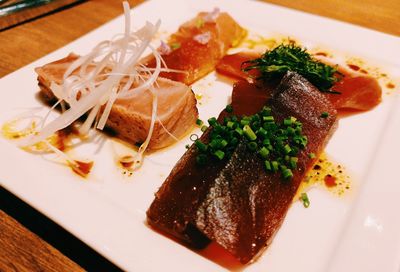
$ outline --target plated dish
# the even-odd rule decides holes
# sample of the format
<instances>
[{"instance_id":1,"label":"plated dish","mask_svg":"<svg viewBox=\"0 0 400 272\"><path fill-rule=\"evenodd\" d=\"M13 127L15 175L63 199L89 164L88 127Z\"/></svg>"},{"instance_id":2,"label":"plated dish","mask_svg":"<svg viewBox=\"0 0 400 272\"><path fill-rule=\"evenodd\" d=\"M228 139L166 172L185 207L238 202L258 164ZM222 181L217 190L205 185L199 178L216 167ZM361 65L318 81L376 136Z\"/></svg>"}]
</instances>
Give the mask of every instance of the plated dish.
<instances>
[{"instance_id":1,"label":"plated dish","mask_svg":"<svg viewBox=\"0 0 400 272\"><path fill-rule=\"evenodd\" d=\"M184 151L184 147L185 141L176 145L169 149L164 152L156 153L153 154L148 158L152 165L148 165L144 164L142 171L133 174L132 180L138 180L150 182L153 182L151 187L146 184L142 182L132 182L129 186L133 191L128 192L126 183L122 184L123 183L117 183L117 185L114 185L115 180L129 180L125 177L120 175L122 173L115 173L115 167L112 163L113 160L106 156L102 156L107 153L105 153L104 149L99 153L101 157L100 163L103 167L102 169L98 168L94 168L93 173L94 178L95 182L91 183L89 181L89 185L78 185L73 182L72 186L82 187L84 192L88 192L87 190L95 190L95 197L101 197L106 195L106 199L110 197L110 195L114 195L116 198L111 197L113 203L119 208L119 212L125 212L125 211L129 214L130 209L138 209L143 211L148 207L144 207L150 204L152 198L142 199L142 203L136 199L132 200L132 198L135 194L133 189L137 190L136 195L140 192L140 195L144 195L145 193L149 193L148 197L153 194L160 185L160 182L155 182L153 181L159 180L163 180L169 172L173 165L173 163L169 164L164 162L168 160L173 162L177 161L177 160ZM205 116L205 117L217 115L220 110L225 106L228 101L227 100L229 96L230 90L226 87L227 85L219 79L214 76L215 75L210 75L201 82L199 82L192 87L196 92L196 87L198 90L202 90L202 94L206 99L202 100L203 107L199 106L200 116ZM335 206L336 204L339 209L335 209L337 212L341 207L343 211L347 211L353 204L346 204L342 202L337 202L337 199L331 199L329 196L321 199L332 201L328 206L331 205ZM261 259L253 265L245 269L256 269L260 265L264 265L263 262L264 259ZM119 250L123 249L120 247L116 247L109 251L108 257L110 253L112 255L119 253L123 253ZM340 158L340 152L341 148L339 144L332 154L334 156ZM355 162L353 161L350 165L352 171L358 167L360 167L360 161ZM227 5L226 8L231 12L235 13L235 9L233 7L225 3L221 3L221 9L224 8L223 4ZM71 176L67 176L68 171L64 171L65 175L64 175L59 179L63 180L65 178L64 182L68 182L68 180L71 180ZM364 139L367 138L367 142L373 142L374 138L376 140L379 135L370 135L370 137L364 137ZM218 263L208 261L202 258L199 259L205 261L204 265L217 265L217 267L220 267ZM378 108L378 112L382 113L382 108L384 109L382 114L385 114L385 108L386 110L390 109L390 106L383 106ZM139 213L130 217L128 220L134 218L138 219L144 215ZM109 147L108 151L114 148L112 143L108 142L104 145ZM51 184L51 189L54 190L60 185L57 181L57 184ZM240 23L248 29L251 29L251 23L247 26L244 21ZM139 232L146 232L151 230L148 229L138 229L134 228ZM339 223L340 219L344 219L340 216L336 217L335 224ZM61 170L58 166L54 168L54 174ZM90 235L92 237L87 236L88 239L92 239L90 244L97 243L92 240L94 236ZM385 101L393 101L391 103L395 103L395 98L390 98ZM273 262L274 258L271 259L273 260L267 263L273 268ZM150 231L149 237L154 237L147 241L151 241L153 239L159 239L152 236ZM118 239L114 236L112 240L113 241L118 243ZM158 172L153 170L155 165L159 166L155 169L161 170ZM282 229L279 233L283 232L286 225L287 220ZM105 177L103 178L96 178L96 173L100 173L99 177ZM25 156L17 151L13 153L15 153L18 155ZM273 248L267 252L277 252ZM42 163L38 162L38 163L34 162L36 167ZM64 208L68 209L75 205L71 203L72 205ZM176 247L180 248L179 245L171 245L171 247ZM181 24L183 20L177 23L175 27L180 24ZM85 237L77 235L85 241ZM395 69L389 73L396 73ZM109 207L102 207L109 211ZM119 224L118 223L118 228L124 227ZM280 8L274 11L279 13ZM203 85L212 85L207 88ZM321 192L316 192L317 198L318 200L318 194ZM335 144L335 138L333 138L333 144ZM336 137L336 143L340 142ZM331 154L330 150L328 145L328 152ZM53 217L57 213L51 213ZM85 227L79 227L83 231ZM64 190L69 187L71 185L66 185L66 188ZM66 225L73 224L73 222L70 222ZM290 237L285 234L284 238ZM216 91L216 89L220 89L223 91ZM356 149L357 156L360 155ZM346 154L347 158L352 156ZM292 211L296 206L294 205L291 210ZM146 7L151 4L141 6ZM124 198L129 201L124 202ZM298 36L299 39L303 39L302 37ZM97 242L101 241L100 237L95 238L100 238ZM255 31L260 31L258 30L254 27ZM384 69L393 69L388 67ZM90 203L84 203L90 206ZM50 212L48 208L47 210L48 214ZM345 165L348 166L347 162L345 162ZM62 186L65 184L61 181ZM181 17L187 19L189 17ZM296 36L296 32L292 35ZM351 132L353 136L355 132ZM99 212L103 212L102 208ZM351 125L355 125L351 122L350 123ZM142 225L144 220L141 220ZM71 52L72 47L69 48ZM82 52L80 50L75 52ZM141 225L137 226L146 227ZM11 115L11 111L8 111ZM119 223L123 223L120 220ZM339 228L335 228L336 231ZM136 235L134 238L138 238ZM160 245L164 243L160 242ZM324 265L319 263L318 265ZM146 267L145 265L140 267ZM101 205L106 203L103 202ZM45 61L42 65L46 63ZM23 106L28 106L27 104ZM24 194L22 192L22 197ZM281 233L277 235L282 235ZM290 250L286 252L287 254ZM140 262L144 265L142 261ZM165 20L168 22L168 19ZM133 266L130 267L133 269ZM268 253L266 254L268 257ZM362 162L361 167L362 169ZM289 216L290 218L290 211ZM236 19L236 13L235 16ZM277 29L279 31L281 30ZM46 61L49 62L49 60ZM371 117L371 115L368 116ZM35 205L38 206L38 204Z\"/></svg>"}]
</instances>

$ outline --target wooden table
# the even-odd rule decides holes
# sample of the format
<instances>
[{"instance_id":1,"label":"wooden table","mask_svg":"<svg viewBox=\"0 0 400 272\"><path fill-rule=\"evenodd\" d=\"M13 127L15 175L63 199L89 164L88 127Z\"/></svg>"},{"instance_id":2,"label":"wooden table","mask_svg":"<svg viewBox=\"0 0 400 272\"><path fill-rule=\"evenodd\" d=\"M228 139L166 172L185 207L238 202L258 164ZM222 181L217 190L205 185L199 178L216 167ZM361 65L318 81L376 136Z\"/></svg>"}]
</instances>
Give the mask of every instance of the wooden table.
<instances>
[{"instance_id":1,"label":"wooden table","mask_svg":"<svg viewBox=\"0 0 400 272\"><path fill-rule=\"evenodd\" d=\"M100 266L103 271L118 270L115 266L93 251L81 242L6 191L0 188L0 220L0 271L81 271L85 269L94 270ZM98 0L85 2L9 29L0 33L0 78L65 45L122 13L121 0ZM310 0L297 1L287 0L268 0L268 2L304 11L345 21L398 36L400 35L400 1L396 0L377 1L373 0L355 0L351 1L333 0L318 1ZM143 1L137 0L130 0L131 7L137 5Z\"/></svg>"}]
</instances>

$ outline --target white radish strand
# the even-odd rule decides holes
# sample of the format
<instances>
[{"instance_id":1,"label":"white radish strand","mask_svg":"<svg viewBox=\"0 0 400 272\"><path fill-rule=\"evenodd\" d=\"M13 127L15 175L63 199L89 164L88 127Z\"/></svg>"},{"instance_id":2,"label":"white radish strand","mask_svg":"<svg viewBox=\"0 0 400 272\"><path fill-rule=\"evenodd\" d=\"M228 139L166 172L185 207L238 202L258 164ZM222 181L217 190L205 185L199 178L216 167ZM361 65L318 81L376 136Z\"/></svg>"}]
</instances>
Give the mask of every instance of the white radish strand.
<instances>
[{"instance_id":1,"label":"white radish strand","mask_svg":"<svg viewBox=\"0 0 400 272\"><path fill-rule=\"evenodd\" d=\"M157 118L158 97L153 87L161 71L172 72L185 72L168 69L158 51L150 44L160 25L160 20L154 25L148 22L142 28L135 32L131 32L130 21L130 10L128 2L123 2L125 22L124 34L115 35L112 40L99 43L88 55L77 58L66 71L63 77L63 82L60 86L54 82L50 83L50 88L59 100L57 104L61 103L63 107L63 113L51 122L45 124L48 115L42 120L42 129L37 133L18 142L19 146L30 146L42 141L54 152L71 164L77 165L68 155L49 143L47 139L56 132L70 125L79 118L88 113L85 121L79 128L80 133L87 134L94 123L95 127L100 130L104 128L114 102L118 99L131 99L135 92L145 90L150 91L152 95L152 107L151 120L148 135L136 154L135 159L134 169L139 168L143 161L143 156L150 142ZM150 49L156 60L155 68L148 68L139 62L146 49ZM69 104L69 109L65 111L65 103Z\"/></svg>"},{"instance_id":2,"label":"white radish strand","mask_svg":"<svg viewBox=\"0 0 400 272\"><path fill-rule=\"evenodd\" d=\"M155 124L156 118L157 118L158 98L156 93L152 86L150 89L148 89L151 93L153 98L152 109L152 115L151 122L148 134L145 141L143 142L139 148L138 153L135 155L134 160L133 170L140 168L143 162L143 157L146 150L151 139Z\"/></svg>"},{"instance_id":3,"label":"white radish strand","mask_svg":"<svg viewBox=\"0 0 400 272\"><path fill-rule=\"evenodd\" d=\"M133 81L130 76L125 86L121 86L121 80L128 74L132 74L131 69L136 65L146 48L150 48L152 52L155 52L154 48L150 47L150 42L154 35L158 29L160 22L154 25L147 22L145 26L134 33L130 33L130 20L128 3L124 2L125 26L125 33L123 37L115 41L101 42L94 50L86 56L81 57L74 61L65 73L62 87L52 82L51 87L58 98L64 100L70 105L70 109L44 127L38 134L23 140L19 144L22 146L31 145L44 140L55 132L68 126L91 109L107 103L106 110L104 110L97 127L103 128L113 103L116 99L138 90L150 88L157 78L161 69L160 55L156 54L157 68L145 71L151 74L144 83L132 89L129 89ZM84 123L82 131L87 131L93 122L96 110L94 109L93 114L89 114L87 122ZM87 68L93 64L95 58L105 54L105 57L99 62L100 65L93 69ZM99 83L95 81L98 76L107 77ZM101 74L107 66L111 71L106 74ZM140 66L140 72L132 72L137 75L144 72L144 68ZM115 87L125 90L116 94ZM80 67L79 76L72 73ZM112 57L117 59L113 62Z\"/></svg>"}]
</instances>

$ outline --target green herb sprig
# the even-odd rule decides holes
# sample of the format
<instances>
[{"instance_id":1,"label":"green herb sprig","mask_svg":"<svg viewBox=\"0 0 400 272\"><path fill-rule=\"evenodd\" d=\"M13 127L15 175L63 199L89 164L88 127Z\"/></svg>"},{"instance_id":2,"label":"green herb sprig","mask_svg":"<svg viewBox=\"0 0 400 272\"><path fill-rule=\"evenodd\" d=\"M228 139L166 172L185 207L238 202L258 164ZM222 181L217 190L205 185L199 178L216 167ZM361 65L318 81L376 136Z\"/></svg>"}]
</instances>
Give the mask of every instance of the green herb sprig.
<instances>
[{"instance_id":1,"label":"green herb sprig","mask_svg":"<svg viewBox=\"0 0 400 272\"><path fill-rule=\"evenodd\" d=\"M339 92L330 90L334 83L341 79L336 75L340 75L336 67L329 66L316 60L303 48L293 43L282 44L271 50L266 52L259 58L242 63L242 70L248 72L251 70L256 69L260 72L260 76L256 79L269 80L278 79L284 75L288 70L296 72L304 77L320 90L319 91L339 94Z\"/></svg>"}]
</instances>

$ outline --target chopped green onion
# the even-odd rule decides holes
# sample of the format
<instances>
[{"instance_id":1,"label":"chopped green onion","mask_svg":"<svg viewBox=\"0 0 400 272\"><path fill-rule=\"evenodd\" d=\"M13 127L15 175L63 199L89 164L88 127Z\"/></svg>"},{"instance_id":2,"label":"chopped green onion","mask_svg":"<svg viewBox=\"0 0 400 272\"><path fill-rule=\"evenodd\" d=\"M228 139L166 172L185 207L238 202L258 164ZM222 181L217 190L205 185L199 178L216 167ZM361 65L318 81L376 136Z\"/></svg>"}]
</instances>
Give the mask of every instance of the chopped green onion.
<instances>
[{"instance_id":1,"label":"chopped green onion","mask_svg":"<svg viewBox=\"0 0 400 272\"><path fill-rule=\"evenodd\" d=\"M271 144L270 139L264 139L263 141L263 145L267 147L267 146Z\"/></svg>"},{"instance_id":2,"label":"chopped green onion","mask_svg":"<svg viewBox=\"0 0 400 272\"><path fill-rule=\"evenodd\" d=\"M262 138L266 138L268 137L268 133L264 128L260 127L257 131L256 134L261 136Z\"/></svg>"},{"instance_id":3,"label":"chopped green onion","mask_svg":"<svg viewBox=\"0 0 400 272\"><path fill-rule=\"evenodd\" d=\"M297 165L298 159L297 157L290 157L289 162L289 167L292 169L296 169Z\"/></svg>"},{"instance_id":4,"label":"chopped green onion","mask_svg":"<svg viewBox=\"0 0 400 272\"><path fill-rule=\"evenodd\" d=\"M238 138L234 137L232 137L232 139L230 141L230 145L232 146L236 146L238 143L239 142Z\"/></svg>"},{"instance_id":5,"label":"chopped green onion","mask_svg":"<svg viewBox=\"0 0 400 272\"><path fill-rule=\"evenodd\" d=\"M227 127L232 129L233 127L234 129L235 124L236 123L232 121L228 121L227 123Z\"/></svg>"},{"instance_id":6,"label":"chopped green onion","mask_svg":"<svg viewBox=\"0 0 400 272\"><path fill-rule=\"evenodd\" d=\"M271 164L267 159L265 162L265 167L267 171L271 171L272 170L271 165Z\"/></svg>"},{"instance_id":7,"label":"chopped green onion","mask_svg":"<svg viewBox=\"0 0 400 272\"><path fill-rule=\"evenodd\" d=\"M207 145L200 141L201 140L197 140L196 139L195 144L199 151L203 152L207 151Z\"/></svg>"},{"instance_id":8,"label":"chopped green onion","mask_svg":"<svg viewBox=\"0 0 400 272\"><path fill-rule=\"evenodd\" d=\"M220 148L223 148L228 145L228 142L227 141L223 139L220 143Z\"/></svg>"},{"instance_id":9,"label":"chopped green onion","mask_svg":"<svg viewBox=\"0 0 400 272\"><path fill-rule=\"evenodd\" d=\"M214 139L210 141L209 146L213 149L218 149L220 146L220 140L218 139Z\"/></svg>"},{"instance_id":10,"label":"chopped green onion","mask_svg":"<svg viewBox=\"0 0 400 272\"><path fill-rule=\"evenodd\" d=\"M262 116L267 116L271 115L271 108L266 106L264 106L261 112Z\"/></svg>"},{"instance_id":11,"label":"chopped green onion","mask_svg":"<svg viewBox=\"0 0 400 272\"><path fill-rule=\"evenodd\" d=\"M201 119L197 119L196 121L196 125L201 126L203 125L203 121Z\"/></svg>"},{"instance_id":12,"label":"chopped green onion","mask_svg":"<svg viewBox=\"0 0 400 272\"><path fill-rule=\"evenodd\" d=\"M249 125L250 124L250 120L242 119L240 122L241 125L246 126L244 125Z\"/></svg>"},{"instance_id":13,"label":"chopped green onion","mask_svg":"<svg viewBox=\"0 0 400 272\"><path fill-rule=\"evenodd\" d=\"M185 146L186 149L189 149L190 147L189 143L188 145L187 143Z\"/></svg>"},{"instance_id":14,"label":"chopped green onion","mask_svg":"<svg viewBox=\"0 0 400 272\"><path fill-rule=\"evenodd\" d=\"M243 131L245 135L246 135L249 140L253 141L257 139L257 137L253 130L252 130L250 126L246 125L243 127Z\"/></svg>"},{"instance_id":15,"label":"chopped green onion","mask_svg":"<svg viewBox=\"0 0 400 272\"><path fill-rule=\"evenodd\" d=\"M314 159L312 158L316 158L316 157L315 153L310 153L308 154L309 158Z\"/></svg>"},{"instance_id":16,"label":"chopped green onion","mask_svg":"<svg viewBox=\"0 0 400 272\"><path fill-rule=\"evenodd\" d=\"M327 118L329 115L329 113L327 112L322 112L321 116L319 117L323 118Z\"/></svg>"},{"instance_id":17,"label":"chopped green onion","mask_svg":"<svg viewBox=\"0 0 400 272\"><path fill-rule=\"evenodd\" d=\"M302 134L302 123L298 121L295 117L289 117L280 122L276 122L274 118L271 114L271 108L265 107L259 113L249 116L238 117L234 115L226 116L220 124L215 117L208 119L208 124L213 127L210 131L208 143L204 143L197 139L197 135L192 135L191 138L195 143L199 154L196 159L199 164L205 163L208 155L220 160L231 157L239 143L245 138L245 142L250 151L257 152L264 161L266 171L278 173L285 179L293 177L293 170L297 170L298 156L299 151L307 145L307 137ZM196 123L201 126L203 132L208 129L199 119ZM231 104L224 109L228 112L231 111Z\"/></svg>"},{"instance_id":18,"label":"chopped green onion","mask_svg":"<svg viewBox=\"0 0 400 272\"><path fill-rule=\"evenodd\" d=\"M274 117L272 116L263 116L263 120L266 122L274 122Z\"/></svg>"},{"instance_id":19,"label":"chopped green onion","mask_svg":"<svg viewBox=\"0 0 400 272\"><path fill-rule=\"evenodd\" d=\"M243 135L243 130L239 127L238 126L235 130L235 132L241 136Z\"/></svg>"},{"instance_id":20,"label":"chopped green onion","mask_svg":"<svg viewBox=\"0 0 400 272\"><path fill-rule=\"evenodd\" d=\"M296 131L295 130L294 128L290 127L289 126L286 130L287 134L290 135L294 135Z\"/></svg>"},{"instance_id":21,"label":"chopped green onion","mask_svg":"<svg viewBox=\"0 0 400 272\"><path fill-rule=\"evenodd\" d=\"M255 151L257 148L257 143L255 142L250 142L248 143L248 147L251 151Z\"/></svg>"},{"instance_id":22,"label":"chopped green onion","mask_svg":"<svg viewBox=\"0 0 400 272\"><path fill-rule=\"evenodd\" d=\"M196 160L197 164L201 165L205 165L207 162L207 155L203 154L199 154L196 158Z\"/></svg>"},{"instance_id":23,"label":"chopped green onion","mask_svg":"<svg viewBox=\"0 0 400 272\"><path fill-rule=\"evenodd\" d=\"M289 154L291 151L292 150L290 146L288 145L290 144L287 144L284 146L284 150L285 154Z\"/></svg>"},{"instance_id":24,"label":"chopped green onion","mask_svg":"<svg viewBox=\"0 0 400 272\"><path fill-rule=\"evenodd\" d=\"M208 118L208 122L210 126L215 126L217 123L217 119L214 117L213 117L209 119Z\"/></svg>"},{"instance_id":25,"label":"chopped green onion","mask_svg":"<svg viewBox=\"0 0 400 272\"><path fill-rule=\"evenodd\" d=\"M262 147L259 151L259 155L260 154L262 158L266 159L268 156L270 152L269 151L266 147Z\"/></svg>"},{"instance_id":26,"label":"chopped green onion","mask_svg":"<svg viewBox=\"0 0 400 272\"><path fill-rule=\"evenodd\" d=\"M284 168L282 171L282 175L284 179L288 179L293 177L293 174L291 170L287 168Z\"/></svg>"},{"instance_id":27,"label":"chopped green onion","mask_svg":"<svg viewBox=\"0 0 400 272\"><path fill-rule=\"evenodd\" d=\"M292 125L292 119L288 118L289 119L284 119L284 125L288 126Z\"/></svg>"},{"instance_id":28,"label":"chopped green onion","mask_svg":"<svg viewBox=\"0 0 400 272\"><path fill-rule=\"evenodd\" d=\"M307 194L306 193L302 193L300 197L300 199L303 203L303 205L306 209L307 208L310 206L310 201Z\"/></svg>"},{"instance_id":29,"label":"chopped green onion","mask_svg":"<svg viewBox=\"0 0 400 272\"><path fill-rule=\"evenodd\" d=\"M271 163L271 167L273 172L277 172L279 168L279 163L276 161L272 161Z\"/></svg>"},{"instance_id":30,"label":"chopped green onion","mask_svg":"<svg viewBox=\"0 0 400 272\"><path fill-rule=\"evenodd\" d=\"M218 150L214 152L214 155L220 160L222 160L224 158L225 154L222 150Z\"/></svg>"},{"instance_id":31,"label":"chopped green onion","mask_svg":"<svg viewBox=\"0 0 400 272\"><path fill-rule=\"evenodd\" d=\"M230 104L226 106L225 109L226 112L231 113L233 112L233 108L231 104Z\"/></svg>"}]
</instances>

